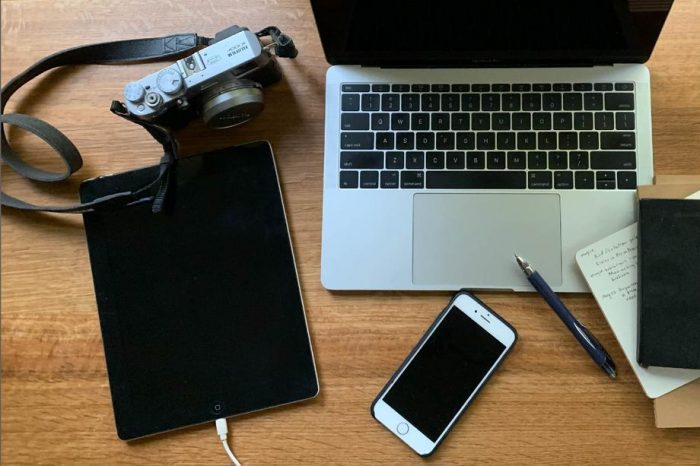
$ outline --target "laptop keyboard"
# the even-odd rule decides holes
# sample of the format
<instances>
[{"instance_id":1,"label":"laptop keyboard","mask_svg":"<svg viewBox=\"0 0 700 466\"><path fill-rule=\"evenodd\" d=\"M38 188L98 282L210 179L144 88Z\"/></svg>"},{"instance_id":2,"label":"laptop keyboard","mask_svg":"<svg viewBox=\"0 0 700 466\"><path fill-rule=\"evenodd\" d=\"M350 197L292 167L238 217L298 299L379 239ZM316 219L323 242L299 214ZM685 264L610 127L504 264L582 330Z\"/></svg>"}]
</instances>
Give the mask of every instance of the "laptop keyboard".
<instances>
[{"instance_id":1,"label":"laptop keyboard","mask_svg":"<svg viewBox=\"0 0 700 466\"><path fill-rule=\"evenodd\" d=\"M607 83L436 84L345 84L341 85L340 189L486 189L629 190L637 187L634 83L625 82Z\"/></svg>"}]
</instances>

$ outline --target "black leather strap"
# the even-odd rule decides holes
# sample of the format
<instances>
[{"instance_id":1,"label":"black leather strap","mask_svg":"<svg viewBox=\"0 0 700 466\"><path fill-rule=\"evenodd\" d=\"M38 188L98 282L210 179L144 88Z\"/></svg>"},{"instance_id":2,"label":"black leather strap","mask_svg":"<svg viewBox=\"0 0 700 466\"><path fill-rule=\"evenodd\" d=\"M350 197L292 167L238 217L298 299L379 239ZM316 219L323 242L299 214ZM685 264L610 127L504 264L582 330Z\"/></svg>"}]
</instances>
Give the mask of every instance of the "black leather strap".
<instances>
[{"instance_id":1,"label":"black leather strap","mask_svg":"<svg viewBox=\"0 0 700 466\"><path fill-rule=\"evenodd\" d=\"M166 59L179 57L195 49L209 44L210 39L192 34L178 34L157 38L128 40L87 45L64 50L51 55L39 61L8 82L0 91L0 137L2 160L24 177L37 181L52 182L65 180L82 166L82 158L77 148L64 134L50 124L32 116L15 113L5 114L4 109L12 95L22 86L44 72L60 66L85 64L127 64ZM65 168L62 172L53 172L42 169L27 162L12 148L7 140L4 129L5 124L18 126L32 133L43 140L52 147L64 162ZM2 206L25 210L73 213L80 213L102 207L138 202L134 197L136 193L119 193L87 203L63 207L57 206L38 206L8 195L4 191L0 193ZM163 159L172 162L176 154L175 144L167 130L136 121L149 131L164 147L165 155ZM153 185L168 177L168 169L161 169L160 175ZM158 194L164 196L163 187ZM136 192L144 194L141 189Z\"/></svg>"}]
</instances>

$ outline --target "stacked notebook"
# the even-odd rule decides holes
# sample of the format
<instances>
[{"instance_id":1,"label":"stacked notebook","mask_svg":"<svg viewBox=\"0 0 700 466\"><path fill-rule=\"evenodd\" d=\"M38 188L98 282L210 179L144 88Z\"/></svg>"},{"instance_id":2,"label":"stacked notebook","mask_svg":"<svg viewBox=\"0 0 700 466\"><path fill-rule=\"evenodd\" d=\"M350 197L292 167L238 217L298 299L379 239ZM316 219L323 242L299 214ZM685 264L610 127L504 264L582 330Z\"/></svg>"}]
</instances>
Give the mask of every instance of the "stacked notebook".
<instances>
[{"instance_id":1,"label":"stacked notebook","mask_svg":"<svg viewBox=\"0 0 700 466\"><path fill-rule=\"evenodd\" d=\"M700 320L700 291L697 285L700 281L700 177L657 176L656 185L639 188L639 224L634 224L579 251L577 261L593 293L622 347L647 396L654 399L657 427L700 427Z\"/></svg>"}]
</instances>

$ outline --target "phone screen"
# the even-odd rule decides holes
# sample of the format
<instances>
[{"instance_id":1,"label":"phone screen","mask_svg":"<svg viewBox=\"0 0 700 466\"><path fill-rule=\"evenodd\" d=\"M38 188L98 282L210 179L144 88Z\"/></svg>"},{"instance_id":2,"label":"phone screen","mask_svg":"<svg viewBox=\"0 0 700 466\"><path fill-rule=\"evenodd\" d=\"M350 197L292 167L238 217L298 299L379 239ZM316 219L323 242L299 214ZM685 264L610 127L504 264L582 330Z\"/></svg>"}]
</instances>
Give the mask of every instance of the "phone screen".
<instances>
[{"instance_id":1,"label":"phone screen","mask_svg":"<svg viewBox=\"0 0 700 466\"><path fill-rule=\"evenodd\" d=\"M433 442L437 440L505 350L506 346L489 333L457 307L453 305L386 394L384 401Z\"/></svg>"}]
</instances>

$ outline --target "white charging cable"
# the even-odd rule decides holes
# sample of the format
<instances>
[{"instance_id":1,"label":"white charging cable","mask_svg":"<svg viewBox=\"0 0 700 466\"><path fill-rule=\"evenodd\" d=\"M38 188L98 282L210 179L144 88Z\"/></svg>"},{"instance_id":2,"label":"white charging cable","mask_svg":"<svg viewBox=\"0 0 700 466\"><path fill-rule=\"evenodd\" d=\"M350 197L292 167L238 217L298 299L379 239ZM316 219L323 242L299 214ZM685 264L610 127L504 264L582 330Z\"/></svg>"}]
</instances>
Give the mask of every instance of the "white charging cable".
<instances>
[{"instance_id":1,"label":"white charging cable","mask_svg":"<svg viewBox=\"0 0 700 466\"><path fill-rule=\"evenodd\" d=\"M225 450L232 462L236 466L241 466L241 464L236 457L232 451L228 444L228 430L227 421L224 417L216 420L216 425L217 433L222 443Z\"/></svg>"}]
</instances>

